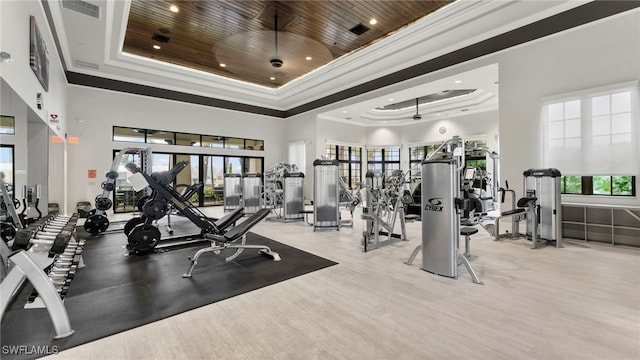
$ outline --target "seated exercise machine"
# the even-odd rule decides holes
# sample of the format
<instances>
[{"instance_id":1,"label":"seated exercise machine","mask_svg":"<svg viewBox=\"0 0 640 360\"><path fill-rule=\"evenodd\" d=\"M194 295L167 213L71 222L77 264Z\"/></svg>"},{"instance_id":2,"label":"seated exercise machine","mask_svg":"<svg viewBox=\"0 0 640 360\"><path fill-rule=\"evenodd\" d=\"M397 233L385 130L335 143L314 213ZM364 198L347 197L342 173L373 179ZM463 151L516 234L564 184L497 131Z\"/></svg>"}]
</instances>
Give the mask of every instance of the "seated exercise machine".
<instances>
[{"instance_id":1,"label":"seated exercise machine","mask_svg":"<svg viewBox=\"0 0 640 360\"><path fill-rule=\"evenodd\" d=\"M218 255L222 250L231 249L236 249L236 251L225 259L226 263L236 258L246 249L259 249L258 254L270 256L275 261L280 261L281 259L278 253L273 251L268 247L264 245L252 245L246 244L246 233L255 225L263 219L270 213L270 209L261 209L238 225L231 228L226 231L219 234L205 234L205 238L211 241L211 246L198 250L193 257L189 257L191 265L187 273L183 274L183 278L191 278L194 270L198 263L198 259L205 253L212 252ZM241 243L234 243L239 239Z\"/></svg>"},{"instance_id":2,"label":"seated exercise machine","mask_svg":"<svg viewBox=\"0 0 640 360\"><path fill-rule=\"evenodd\" d=\"M556 247L561 247L562 233L561 222L560 172L556 169L530 169L523 172L524 180L524 196L515 203L515 191L508 189L501 188L503 202L507 192L512 193L512 209L502 212L493 225L489 224L484 227L493 234L495 241L507 236L500 234L499 224L502 218L511 217L512 225L511 238L515 239L520 237L520 220L526 220L526 238L532 241L531 248L536 248L540 245L550 242L555 242Z\"/></svg>"},{"instance_id":3,"label":"seated exercise machine","mask_svg":"<svg viewBox=\"0 0 640 360\"><path fill-rule=\"evenodd\" d=\"M505 183L506 188L500 187L498 191L501 195L501 203L505 203L506 194L511 194L511 208L508 210L502 211L499 216L495 218L493 224L489 223L485 224L483 222L483 227L494 237L494 241L497 241L502 238L516 239L520 237L520 221L525 219L525 215L526 209L523 207L516 206L516 197L515 190L509 189L508 180ZM511 234L507 229L503 235L500 232L500 220L504 218L511 218Z\"/></svg>"},{"instance_id":4,"label":"seated exercise machine","mask_svg":"<svg viewBox=\"0 0 640 360\"><path fill-rule=\"evenodd\" d=\"M405 264L411 265L418 253L422 250L422 264L421 269L438 275L457 278L458 274L457 270L459 263L463 264L469 273L474 283L483 284L478 277L467 257L459 253L459 239L461 234L460 223L460 209L465 208L465 199L460 197L460 178L457 158L450 160L429 160L423 161L421 170L422 178L421 184L422 232L422 243L416 247ZM474 231L463 228L465 236L471 235Z\"/></svg>"},{"instance_id":5,"label":"seated exercise machine","mask_svg":"<svg viewBox=\"0 0 640 360\"><path fill-rule=\"evenodd\" d=\"M495 152L471 142L464 142L458 135L443 143L429 154L425 154L423 161L432 160L447 160L457 157L461 164L465 164L465 158L470 157L477 159L483 154L491 159L493 176L488 172L479 168L471 167L465 168L462 184L465 191L464 198L474 203L463 214L462 222L466 225L474 225L483 220L487 212L496 209L495 202L498 196L498 183L497 178L499 162L499 155ZM406 206L405 212L408 219L419 219L421 214L421 187L419 182L411 193L414 202ZM409 173L420 173L420 164L416 164ZM456 148L458 156L452 155Z\"/></svg>"},{"instance_id":6,"label":"seated exercise machine","mask_svg":"<svg viewBox=\"0 0 640 360\"><path fill-rule=\"evenodd\" d=\"M143 206L143 212L145 216L144 222L136 225L128 234L129 249L152 250L160 239L160 232L153 224L153 220L163 217L169 204L201 229L202 237L212 242L212 248L202 249L191 260L193 268L186 274L190 276L200 255L205 252L217 252L223 248L233 248L237 250L235 255L228 257L226 261L231 261L241 253L245 248L260 249L259 254L270 256L274 261L280 261L279 253L272 251L267 245L246 245L246 233L269 213L269 209L261 209L239 224L234 226L230 226L243 215L241 209L236 209L231 213L217 221L207 217L198 209L189 202L183 200L175 190L167 185L171 182L166 180L171 174L160 176L148 175L144 173L134 164L128 164L127 168L133 173L132 180L135 189L142 189L148 186L153 190L150 198ZM240 239L240 244L232 244ZM183 170L187 166L181 166Z\"/></svg>"},{"instance_id":7,"label":"seated exercise machine","mask_svg":"<svg viewBox=\"0 0 640 360\"><path fill-rule=\"evenodd\" d=\"M405 205L414 202L408 190L404 189L405 177L401 170L395 170L392 175L384 179L381 173L370 171L366 172L366 178L364 187L365 191L365 195L362 205L362 213L361 217L365 222L362 243L362 248L364 252L377 248L383 245L389 244L396 240L407 240L404 209ZM401 233L394 233L395 223L399 219ZM379 236L387 236L386 240L381 240Z\"/></svg>"}]
</instances>

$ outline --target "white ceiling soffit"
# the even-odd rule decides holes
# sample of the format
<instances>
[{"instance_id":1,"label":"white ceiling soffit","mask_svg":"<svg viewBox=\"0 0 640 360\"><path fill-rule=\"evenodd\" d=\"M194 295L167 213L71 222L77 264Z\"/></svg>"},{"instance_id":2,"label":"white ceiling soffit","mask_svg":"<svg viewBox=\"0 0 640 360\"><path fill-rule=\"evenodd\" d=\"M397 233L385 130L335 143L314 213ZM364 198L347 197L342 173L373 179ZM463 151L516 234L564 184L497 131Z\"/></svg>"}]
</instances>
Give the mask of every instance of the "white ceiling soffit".
<instances>
[{"instance_id":1,"label":"white ceiling soffit","mask_svg":"<svg viewBox=\"0 0 640 360\"><path fill-rule=\"evenodd\" d=\"M286 110L425 61L560 12L582 5L586 1L457 1L378 42L336 60L275 90L183 67L121 52L131 0L115 1L87 0L100 8L100 19L63 8L60 0L49 0L51 11L68 71L128 82L279 110ZM86 63L98 65L99 70L92 66L79 66Z\"/></svg>"},{"instance_id":2,"label":"white ceiling soffit","mask_svg":"<svg viewBox=\"0 0 640 360\"><path fill-rule=\"evenodd\" d=\"M400 90L389 92L376 96L362 95L360 100L356 98L340 106L336 106L319 114L320 118L336 121L367 126L401 126L420 122L450 118L488 111L497 110L499 102L498 64L492 64L465 71L461 71L451 76L438 76L438 74L432 74L428 76L429 80L423 82L417 81L418 85L405 86ZM477 89L470 94L420 105L418 111L421 116L421 120L414 120L413 116L417 112L415 106L394 110L378 111L374 108L389 104L401 102L448 90L460 90L462 89Z\"/></svg>"}]
</instances>

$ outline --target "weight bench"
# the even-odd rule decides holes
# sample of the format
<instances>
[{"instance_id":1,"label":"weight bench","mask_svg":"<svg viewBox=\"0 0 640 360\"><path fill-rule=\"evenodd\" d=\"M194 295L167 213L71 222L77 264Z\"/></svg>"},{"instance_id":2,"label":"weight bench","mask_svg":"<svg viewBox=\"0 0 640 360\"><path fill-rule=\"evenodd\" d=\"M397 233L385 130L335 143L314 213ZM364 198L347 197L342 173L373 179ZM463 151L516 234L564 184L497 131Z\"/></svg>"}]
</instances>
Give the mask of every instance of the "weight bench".
<instances>
[{"instance_id":1,"label":"weight bench","mask_svg":"<svg viewBox=\"0 0 640 360\"><path fill-rule=\"evenodd\" d=\"M258 254L270 256L275 261L280 261L281 259L278 253L273 251L267 245L246 245L246 233L254 226L263 219L270 213L270 209L261 209L241 223L229 229L223 234L205 234L204 237L211 241L211 246L197 251L193 257L188 258L191 263L191 266L188 272L181 276L185 278L190 278L200 256L205 253L210 252L217 254L226 249L237 249L236 252L225 259L226 263L236 258L246 249L259 249ZM236 240L241 240L239 244L235 244Z\"/></svg>"}]
</instances>

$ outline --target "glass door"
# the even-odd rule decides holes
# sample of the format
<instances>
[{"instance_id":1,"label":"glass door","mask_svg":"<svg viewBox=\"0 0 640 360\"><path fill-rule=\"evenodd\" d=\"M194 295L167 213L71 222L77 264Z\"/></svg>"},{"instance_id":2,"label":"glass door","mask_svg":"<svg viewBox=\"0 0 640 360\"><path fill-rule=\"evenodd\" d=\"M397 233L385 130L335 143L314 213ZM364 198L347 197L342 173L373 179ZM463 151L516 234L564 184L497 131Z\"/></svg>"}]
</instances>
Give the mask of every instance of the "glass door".
<instances>
[{"instance_id":1,"label":"glass door","mask_svg":"<svg viewBox=\"0 0 640 360\"><path fill-rule=\"evenodd\" d=\"M244 159L243 157L226 157L225 160L225 166L226 172L224 173L231 174L242 174L243 169Z\"/></svg>"},{"instance_id":2,"label":"glass door","mask_svg":"<svg viewBox=\"0 0 640 360\"><path fill-rule=\"evenodd\" d=\"M188 161L189 165L179 173L176 175L175 186L182 185L190 185L202 182L201 181L200 174L200 155L179 154L175 154L175 162L176 164L181 161ZM201 192L198 192L188 199L194 206L199 206ZM178 188L177 191L180 192L184 189Z\"/></svg>"},{"instance_id":3,"label":"glass door","mask_svg":"<svg viewBox=\"0 0 640 360\"><path fill-rule=\"evenodd\" d=\"M141 153L138 151L132 151L122 155L120 163L117 168L118 176L114 193L114 213L119 213L137 211L137 195L132 185L129 181L129 177L133 174L127 170L125 166L130 163L134 163L139 167L141 167ZM114 157L115 155L117 152L114 152Z\"/></svg>"},{"instance_id":4,"label":"glass door","mask_svg":"<svg viewBox=\"0 0 640 360\"><path fill-rule=\"evenodd\" d=\"M203 156L204 187L203 190L204 194L203 199L203 205L207 206L210 205L223 205L223 194L224 156Z\"/></svg>"}]
</instances>

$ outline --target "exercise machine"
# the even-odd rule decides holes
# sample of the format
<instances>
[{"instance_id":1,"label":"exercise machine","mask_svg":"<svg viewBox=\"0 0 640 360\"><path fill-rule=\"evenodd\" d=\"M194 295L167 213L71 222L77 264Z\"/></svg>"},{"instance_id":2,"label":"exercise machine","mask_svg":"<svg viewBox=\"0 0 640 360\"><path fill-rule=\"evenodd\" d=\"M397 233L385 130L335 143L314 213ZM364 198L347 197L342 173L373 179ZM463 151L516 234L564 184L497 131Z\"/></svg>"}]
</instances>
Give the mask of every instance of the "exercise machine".
<instances>
[{"instance_id":1,"label":"exercise machine","mask_svg":"<svg viewBox=\"0 0 640 360\"><path fill-rule=\"evenodd\" d=\"M511 208L500 212L500 215L493 219L493 223L481 222L481 224L494 239L495 242L502 238L516 239L520 237L520 221L525 219L526 213L526 208L516 206L516 196L515 191L509 188L508 181L505 181L505 188L500 187L498 191L501 195L501 203L505 203L506 195L510 193L511 203ZM503 235L500 232L500 224L502 218L509 218L511 221L511 234L507 229Z\"/></svg>"},{"instance_id":2,"label":"exercise machine","mask_svg":"<svg viewBox=\"0 0 640 360\"><path fill-rule=\"evenodd\" d=\"M341 176L339 176L339 205L340 209L344 209L348 211L350 215L350 219L340 219L340 227L353 227L353 213L355 209L361 202L361 196L360 192L362 188L361 183L354 194Z\"/></svg>"},{"instance_id":3,"label":"exercise machine","mask_svg":"<svg viewBox=\"0 0 640 360\"><path fill-rule=\"evenodd\" d=\"M558 169L550 168L545 169L529 169L523 172L524 182L524 192L525 198L537 198L536 207L536 213L534 217L530 216L527 217L527 238L532 240L532 248L536 248L541 243L555 242L555 247L562 247L562 227L561 223L562 217L561 192L561 174Z\"/></svg>"},{"instance_id":4,"label":"exercise machine","mask_svg":"<svg viewBox=\"0 0 640 360\"><path fill-rule=\"evenodd\" d=\"M265 172L264 190L262 196L264 208L271 209L276 215L275 219L287 221L302 220L306 213L304 206L304 187L305 177L295 164L277 163Z\"/></svg>"},{"instance_id":5,"label":"exercise machine","mask_svg":"<svg viewBox=\"0 0 640 360\"><path fill-rule=\"evenodd\" d=\"M153 224L153 220L164 217L164 211L170 204L200 229L203 237L212 243L211 247L197 252L193 259L190 259L192 266L188 278L197 264L197 258L202 254L210 251L216 253L223 248L231 248L236 249L236 257L246 248L259 249L259 254L269 256L276 261L280 260L279 254L273 251L267 245L246 245L246 233L269 213L270 209L261 209L236 226L229 226L244 215L240 209L234 209L234 211L218 221L207 217L188 201L184 201L178 193L168 185L171 181L158 181L159 177L145 174L134 164L128 164L127 168L133 173L132 180L135 189L139 190L149 187L154 191L143 207L145 218L144 222L134 226L128 235L128 248L145 251L152 250L157 244L160 239L160 232ZM229 262L233 258L227 258ZM220 224L224 220L225 224Z\"/></svg>"},{"instance_id":6,"label":"exercise machine","mask_svg":"<svg viewBox=\"0 0 640 360\"><path fill-rule=\"evenodd\" d=\"M41 192L41 185L24 185L23 188L22 206L22 210L19 216L20 220L24 227L34 222L42 217L42 212L38 209ZM33 209L38 215L34 217L29 214Z\"/></svg>"},{"instance_id":7,"label":"exercise machine","mask_svg":"<svg viewBox=\"0 0 640 360\"><path fill-rule=\"evenodd\" d=\"M224 187L223 196L224 211L230 211L240 207L242 207L242 175L235 173L224 174L223 187Z\"/></svg>"},{"instance_id":8,"label":"exercise machine","mask_svg":"<svg viewBox=\"0 0 640 360\"><path fill-rule=\"evenodd\" d=\"M486 200L492 200L491 196L488 198L483 196L484 189L480 188L474 187L474 183L477 179L477 169L473 167L468 167L464 169L464 175L462 185L462 189L463 199L467 199L469 206L463 210L461 218L461 224L467 226L477 225L483 217L487 215L487 211Z\"/></svg>"},{"instance_id":9,"label":"exercise machine","mask_svg":"<svg viewBox=\"0 0 640 360\"><path fill-rule=\"evenodd\" d=\"M1 237L4 242L8 242L14 238L18 230L22 230L24 226L16 210L21 206L20 201L11 197L9 189L9 185L4 182L5 173L0 171L0 189L2 196L2 201L1 205L3 210L6 211L6 217L0 224L1 227L0 232Z\"/></svg>"},{"instance_id":10,"label":"exercise machine","mask_svg":"<svg viewBox=\"0 0 640 360\"><path fill-rule=\"evenodd\" d=\"M273 251L266 245L252 245L246 244L246 234L251 228L263 219L270 213L270 209L261 209L255 213L250 217L238 225L231 228L227 231L223 232L205 234L205 237L211 242L211 246L198 250L193 257L188 258L191 263L189 270L182 276L185 278L191 278L194 270L198 263L200 256L206 253L212 252L218 255L221 251L231 249L236 251L233 254L225 258L226 263L236 258L246 249L257 249L259 254L269 256L275 261L280 261L281 257L277 252Z\"/></svg>"},{"instance_id":11,"label":"exercise machine","mask_svg":"<svg viewBox=\"0 0 640 360\"><path fill-rule=\"evenodd\" d=\"M499 154L485 147L478 146L473 142L465 142L460 136L455 136L443 143L431 153L425 155L422 161L433 160L441 160L458 159L460 166L464 167L466 162L467 157L477 158L481 154L491 159L493 175L487 171L476 168L467 167L463 174L465 177L461 183L466 192L468 198L476 198L480 200L482 205L482 211L478 208L474 210L477 216L471 216L470 221L478 222L478 213L483 218L485 213L496 209L496 200L498 197L499 189L497 176L499 164ZM405 213L413 218L419 218L421 211L419 204L421 204L421 187L419 183L413 190L411 194L414 199L413 204L408 205ZM421 163L414 166L410 172L419 172Z\"/></svg>"},{"instance_id":12,"label":"exercise machine","mask_svg":"<svg viewBox=\"0 0 640 360\"><path fill-rule=\"evenodd\" d=\"M326 230L339 230L340 224L339 193L340 188L339 183L339 162L334 159L318 159L313 162L314 170L314 200L313 204L314 218L314 231L319 229Z\"/></svg>"},{"instance_id":13,"label":"exercise machine","mask_svg":"<svg viewBox=\"0 0 640 360\"><path fill-rule=\"evenodd\" d=\"M242 206L244 209L245 214L252 214L258 211L261 207L260 198L261 200L262 186L262 178L260 174L256 173L247 173L242 175L242 184L241 188L242 194Z\"/></svg>"},{"instance_id":14,"label":"exercise machine","mask_svg":"<svg viewBox=\"0 0 640 360\"><path fill-rule=\"evenodd\" d=\"M151 174L152 170L152 151L148 148L131 148L121 149L115 156L110 169L106 174L106 180L101 183L102 193L95 197L95 209L88 212L84 225L84 229L89 233L93 235L103 233L108 229L110 223L105 212L113 207L113 202L110 198L110 194L116 190L117 180L121 174L118 171L121 165L123 156L127 154L136 154L140 155L142 168L147 174ZM150 193L147 191L147 195Z\"/></svg>"},{"instance_id":15,"label":"exercise machine","mask_svg":"<svg viewBox=\"0 0 640 360\"><path fill-rule=\"evenodd\" d=\"M301 172L286 172L283 177L283 215L284 221L303 220L305 208L304 201L304 174Z\"/></svg>"},{"instance_id":16,"label":"exercise machine","mask_svg":"<svg viewBox=\"0 0 640 360\"><path fill-rule=\"evenodd\" d=\"M191 198L200 192L204 185L204 184L200 182L189 185L185 184L179 184L172 187L177 191L179 189L183 189L180 193L181 197L186 201L190 201ZM170 203L170 208L166 215L167 223L165 224L165 228L168 234L171 235L174 233L172 226L171 215L180 215ZM138 201L139 210L142 214L142 207L149 198L148 196L145 196ZM131 229L131 226L125 232L126 235Z\"/></svg>"},{"instance_id":17,"label":"exercise machine","mask_svg":"<svg viewBox=\"0 0 640 360\"><path fill-rule=\"evenodd\" d=\"M483 226L494 237L494 241L504 238L518 239L523 234L531 242L531 248L536 248L540 245L555 242L556 247L562 247L561 207L560 170L550 168L548 169L530 169L523 172L524 192L524 197L520 198L516 203L514 190L508 189L508 183L506 183L507 188L500 188L503 203L507 192L511 194L511 209L504 211L494 220L494 224L487 224ZM500 234L500 220L504 218L511 218L511 233ZM521 234L520 221L526 221L526 232Z\"/></svg>"},{"instance_id":18,"label":"exercise machine","mask_svg":"<svg viewBox=\"0 0 640 360\"><path fill-rule=\"evenodd\" d=\"M412 253L405 263L411 265L418 253L422 250L422 262L421 269L439 275L458 279L458 264L462 263L469 273L474 283L483 284L479 279L468 259L459 252L460 222L460 211L464 206L464 200L460 198L460 178L457 160L451 160L428 160L422 162L422 179L421 183L422 201L422 243Z\"/></svg>"},{"instance_id":19,"label":"exercise machine","mask_svg":"<svg viewBox=\"0 0 640 360\"><path fill-rule=\"evenodd\" d=\"M393 242L395 240L407 240L404 209L406 204L412 203L413 200L408 190L405 189L405 176L401 170L394 170L391 176L385 179L380 172L367 171L365 178L365 195L362 202L362 213L361 217L365 222L363 233L362 246L362 250L365 252ZM400 233L394 233L394 229L398 219L400 222ZM386 240L382 240L381 236L386 237Z\"/></svg>"}]
</instances>

